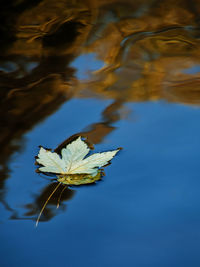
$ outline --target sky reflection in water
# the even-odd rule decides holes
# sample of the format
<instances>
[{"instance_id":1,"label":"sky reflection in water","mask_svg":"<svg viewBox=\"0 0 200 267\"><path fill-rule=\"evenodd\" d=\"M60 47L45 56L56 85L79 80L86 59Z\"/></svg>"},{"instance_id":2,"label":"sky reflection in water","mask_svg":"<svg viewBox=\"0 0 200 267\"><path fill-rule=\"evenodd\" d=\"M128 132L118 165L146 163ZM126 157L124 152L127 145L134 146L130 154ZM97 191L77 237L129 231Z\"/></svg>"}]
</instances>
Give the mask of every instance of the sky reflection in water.
<instances>
[{"instance_id":1,"label":"sky reflection in water","mask_svg":"<svg viewBox=\"0 0 200 267\"><path fill-rule=\"evenodd\" d=\"M60 214L47 223L40 223L36 230L32 221L23 220L5 221L11 214L4 211L2 230L3 253L8 251L24 262L34 255L31 265L35 267L39 258L41 264L50 264L61 259L59 254L63 255L76 266L81 265L83 260L85 265L120 264L131 266L131 262L138 264L147 264L151 262L150 266L163 263L167 266L173 261L177 264L187 266L187 260L192 255L196 260L195 264L197 267L198 253L199 205L200 198L198 188L200 184L198 170L199 162L198 137L200 133L200 126L196 123L200 114L200 110L190 107L160 102L128 104L128 108L133 111L131 119L121 121L116 123L117 130L107 137L101 145L96 146L97 150L109 149L120 143L124 148L121 153L106 170L106 177L95 186L91 187L74 188L76 193L71 200L63 203L66 211L52 209ZM12 178L8 180L7 187L9 188L7 199L11 207L19 212L18 217L29 217L23 215L25 210L19 207L24 205L24 198L27 204L33 201L34 195L38 195L42 188L48 186L49 182L34 174L33 157L37 152L37 144L46 139L46 127L52 123L57 126L54 130L48 141L49 146L57 143L57 137L60 121L56 124L52 115L52 122L50 118L27 135L26 149L23 154L16 155L15 160L10 166L13 171ZM81 111L81 104L87 103L84 116L86 123L98 116L102 107L102 101L95 101L95 108L90 112L90 101L76 100ZM65 139L65 126L59 135ZM23 235L19 237L19 231L24 231L29 235ZM66 114L67 104L61 109ZM76 119L76 105L74 105L74 115ZM90 257L86 254L90 246ZM70 123L71 119L66 119L66 123ZM75 257L78 251L79 257ZM142 257L145 252L146 258Z\"/></svg>"}]
</instances>

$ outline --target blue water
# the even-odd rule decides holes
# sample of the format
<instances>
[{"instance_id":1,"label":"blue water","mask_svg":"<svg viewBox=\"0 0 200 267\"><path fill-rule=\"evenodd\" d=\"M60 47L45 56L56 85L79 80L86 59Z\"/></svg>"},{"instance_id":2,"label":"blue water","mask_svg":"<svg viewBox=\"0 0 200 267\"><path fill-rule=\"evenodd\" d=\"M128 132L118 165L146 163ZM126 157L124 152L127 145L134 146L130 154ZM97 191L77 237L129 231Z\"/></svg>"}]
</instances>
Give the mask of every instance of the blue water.
<instances>
[{"instance_id":1,"label":"blue water","mask_svg":"<svg viewBox=\"0 0 200 267\"><path fill-rule=\"evenodd\" d=\"M113 124L117 128L103 140L105 141L95 147L98 152L121 146L123 149L105 170L106 176L94 186L73 188L76 192L73 198L65 203L67 209L58 211L53 207L57 215L48 222L40 222L36 229L34 221L25 219L9 220L10 213L1 206L1 260L2 266L53 266L57 265L72 266L200 266L199 252L200 238L200 213L199 209L200 197L199 190L200 186L199 169L200 149L199 145L200 127L199 120L200 110L194 107L168 103L160 101L156 102L126 104L126 108L131 111L129 117ZM25 136L26 141L22 152L14 155L10 164L11 176L7 183L8 191L6 201L22 218L25 211L23 206L31 202L34 195L38 194L44 186L51 183L35 173L34 158L38 151L38 144L54 148L63 140L72 134L81 130L88 125L100 119L102 110L111 102L95 99L73 99L65 104L54 114L41 123Z\"/></svg>"}]
</instances>

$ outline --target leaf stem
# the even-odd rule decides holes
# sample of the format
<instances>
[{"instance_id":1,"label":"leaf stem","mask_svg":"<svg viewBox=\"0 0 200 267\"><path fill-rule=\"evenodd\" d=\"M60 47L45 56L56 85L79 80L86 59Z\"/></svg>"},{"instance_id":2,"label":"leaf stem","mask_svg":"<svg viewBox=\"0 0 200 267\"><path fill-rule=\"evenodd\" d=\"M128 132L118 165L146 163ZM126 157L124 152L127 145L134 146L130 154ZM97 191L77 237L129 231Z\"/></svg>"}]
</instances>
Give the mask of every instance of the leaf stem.
<instances>
[{"instance_id":1,"label":"leaf stem","mask_svg":"<svg viewBox=\"0 0 200 267\"><path fill-rule=\"evenodd\" d=\"M48 203L48 202L53 195L61 184L62 183L58 183L58 184L54 189L44 204L40 212L36 221L35 227L36 226L37 227L41 216L45 208Z\"/></svg>"}]
</instances>

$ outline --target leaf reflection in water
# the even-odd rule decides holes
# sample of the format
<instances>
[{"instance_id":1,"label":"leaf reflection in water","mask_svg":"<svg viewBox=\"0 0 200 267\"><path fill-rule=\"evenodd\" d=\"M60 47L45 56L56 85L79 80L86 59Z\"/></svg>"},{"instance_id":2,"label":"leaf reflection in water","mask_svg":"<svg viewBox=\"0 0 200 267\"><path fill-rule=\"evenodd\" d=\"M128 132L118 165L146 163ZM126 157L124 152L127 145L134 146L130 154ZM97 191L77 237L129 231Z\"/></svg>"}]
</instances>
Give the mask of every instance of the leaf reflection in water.
<instances>
[{"instance_id":1,"label":"leaf reflection in water","mask_svg":"<svg viewBox=\"0 0 200 267\"><path fill-rule=\"evenodd\" d=\"M60 183L55 182L51 184L50 184L44 188L40 194L36 196L34 202L26 205L25 207L28 211L24 214L25 217L30 218L37 221L38 219L38 214L42 211L41 216L42 214L41 219L39 215L39 218L42 221L48 221L52 219L57 213L56 207L57 208L59 207L62 211L66 209L66 206L62 203L71 199L72 199L75 193L75 191ZM48 200L48 206L46 202L47 202Z\"/></svg>"},{"instance_id":2,"label":"leaf reflection in water","mask_svg":"<svg viewBox=\"0 0 200 267\"><path fill-rule=\"evenodd\" d=\"M77 186L78 185L88 184L92 184L97 181L101 179L101 171L99 171L96 176L86 175L81 175L65 176L67 177L62 176L58 176L58 183L55 183L56 185L52 191L49 195L46 200L41 207L41 208L36 221L36 228L38 224L42 215L46 208L46 206L52 204L52 198L56 199L57 197L57 203L56 207L57 209L59 208L62 201L67 199L63 199L63 195L66 190L68 195L69 191L70 193L70 198L74 195L70 192L75 192L68 188L69 184ZM29 215L29 213L24 214L27 215ZM29 207L29 205L25 206L28 207Z\"/></svg>"}]
</instances>

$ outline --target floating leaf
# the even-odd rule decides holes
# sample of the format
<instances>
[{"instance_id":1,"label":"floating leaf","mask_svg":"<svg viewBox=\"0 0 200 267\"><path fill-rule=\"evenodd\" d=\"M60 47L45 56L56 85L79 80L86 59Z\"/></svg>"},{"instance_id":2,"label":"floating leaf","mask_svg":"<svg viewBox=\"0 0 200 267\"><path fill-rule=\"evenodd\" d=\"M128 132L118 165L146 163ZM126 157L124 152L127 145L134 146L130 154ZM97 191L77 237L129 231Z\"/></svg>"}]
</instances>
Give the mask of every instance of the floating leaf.
<instances>
[{"instance_id":1,"label":"floating leaf","mask_svg":"<svg viewBox=\"0 0 200 267\"><path fill-rule=\"evenodd\" d=\"M36 226L37 226L41 216L49 200L59 187L61 183L67 185L78 185L89 184L101 179L102 173L101 167L107 165L120 149L115 150L106 152L98 153L93 154L85 158L85 156L89 153L90 149L86 143L79 136L77 139L69 144L61 150L61 157L55 152L45 149L41 147L35 162L43 166L39 167L40 172L55 173L57 176L58 185L54 189L44 204L40 212L36 221ZM60 196L58 202L58 207L59 205Z\"/></svg>"},{"instance_id":2,"label":"floating leaf","mask_svg":"<svg viewBox=\"0 0 200 267\"><path fill-rule=\"evenodd\" d=\"M115 150L106 152L98 153L93 154L85 158L85 156L89 153L90 149L86 143L79 136L76 140L69 144L61 150L61 158L57 153L47 150L42 147L40 149L36 162L43 166L38 169L43 172L53 173L57 174L58 181L70 185L77 185L91 183L96 181L100 179L101 175L100 168L108 164L120 149Z\"/></svg>"}]
</instances>

